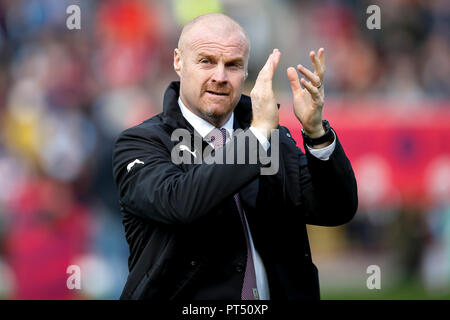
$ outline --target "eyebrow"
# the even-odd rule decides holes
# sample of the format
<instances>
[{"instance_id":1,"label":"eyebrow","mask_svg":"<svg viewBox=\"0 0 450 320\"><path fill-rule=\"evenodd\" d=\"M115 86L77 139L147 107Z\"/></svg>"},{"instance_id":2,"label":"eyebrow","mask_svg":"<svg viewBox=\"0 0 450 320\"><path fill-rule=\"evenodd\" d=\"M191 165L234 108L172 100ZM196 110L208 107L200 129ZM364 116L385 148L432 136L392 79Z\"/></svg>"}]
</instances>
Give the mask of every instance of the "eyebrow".
<instances>
[{"instance_id":1,"label":"eyebrow","mask_svg":"<svg viewBox=\"0 0 450 320\"><path fill-rule=\"evenodd\" d=\"M201 52L197 54L197 59L203 57L212 59L216 60L216 57L213 55L205 52ZM236 62L244 64L244 59L240 57L236 57L232 58L226 62L227 64L232 63L236 63Z\"/></svg>"}]
</instances>

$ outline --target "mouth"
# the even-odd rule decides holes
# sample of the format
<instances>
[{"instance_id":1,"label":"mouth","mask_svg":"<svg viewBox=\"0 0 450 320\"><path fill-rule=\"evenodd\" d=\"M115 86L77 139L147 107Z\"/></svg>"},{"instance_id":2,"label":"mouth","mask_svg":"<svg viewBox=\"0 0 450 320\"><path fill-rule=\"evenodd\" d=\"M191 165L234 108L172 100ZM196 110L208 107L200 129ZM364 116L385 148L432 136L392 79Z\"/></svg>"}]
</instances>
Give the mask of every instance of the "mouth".
<instances>
[{"instance_id":1,"label":"mouth","mask_svg":"<svg viewBox=\"0 0 450 320\"><path fill-rule=\"evenodd\" d=\"M220 96L227 96L230 94L222 92L217 92L209 90L206 91L206 92L213 95Z\"/></svg>"}]
</instances>

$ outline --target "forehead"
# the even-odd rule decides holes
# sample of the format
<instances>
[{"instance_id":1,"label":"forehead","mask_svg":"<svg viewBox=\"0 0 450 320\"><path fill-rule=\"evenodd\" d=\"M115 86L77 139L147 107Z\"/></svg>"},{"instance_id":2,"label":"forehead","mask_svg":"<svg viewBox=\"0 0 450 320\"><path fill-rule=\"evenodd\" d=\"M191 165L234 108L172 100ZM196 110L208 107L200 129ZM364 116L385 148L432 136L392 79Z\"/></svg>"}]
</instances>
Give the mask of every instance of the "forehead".
<instances>
[{"instance_id":1,"label":"forehead","mask_svg":"<svg viewBox=\"0 0 450 320\"><path fill-rule=\"evenodd\" d=\"M237 30L226 35L210 32L194 32L189 35L189 40L187 44L187 49L196 55L204 53L211 55L235 56L244 57L248 54L248 45L244 35Z\"/></svg>"}]
</instances>

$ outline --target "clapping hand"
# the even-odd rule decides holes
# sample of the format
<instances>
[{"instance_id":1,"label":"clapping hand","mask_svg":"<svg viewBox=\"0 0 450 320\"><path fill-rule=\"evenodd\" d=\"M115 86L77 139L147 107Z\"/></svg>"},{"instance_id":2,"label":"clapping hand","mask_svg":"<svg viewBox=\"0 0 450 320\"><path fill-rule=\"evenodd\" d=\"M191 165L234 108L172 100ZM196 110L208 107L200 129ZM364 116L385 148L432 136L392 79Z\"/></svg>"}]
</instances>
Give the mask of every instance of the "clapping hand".
<instances>
[{"instance_id":1,"label":"clapping hand","mask_svg":"<svg viewBox=\"0 0 450 320\"><path fill-rule=\"evenodd\" d=\"M272 84L273 75L279 63L281 57L281 53L278 49L274 49L272 53L259 73L254 86L250 94L252 105L252 113L253 117L251 125L259 129L267 138L270 136L271 130L277 128L279 119L277 104L274 95Z\"/></svg>"},{"instance_id":2,"label":"clapping hand","mask_svg":"<svg viewBox=\"0 0 450 320\"><path fill-rule=\"evenodd\" d=\"M301 123L306 134L312 138L317 138L326 133L322 125L322 112L324 104L324 89L323 82L325 70L324 49L320 48L317 55L314 51L310 51L310 58L314 67L314 73L300 64L297 66L297 70L306 78L310 81L308 81L303 78L299 81L298 75L295 69L291 67L287 69L287 73L291 86L293 97L293 104L294 112L297 118ZM300 83L302 84L304 88L301 87Z\"/></svg>"}]
</instances>

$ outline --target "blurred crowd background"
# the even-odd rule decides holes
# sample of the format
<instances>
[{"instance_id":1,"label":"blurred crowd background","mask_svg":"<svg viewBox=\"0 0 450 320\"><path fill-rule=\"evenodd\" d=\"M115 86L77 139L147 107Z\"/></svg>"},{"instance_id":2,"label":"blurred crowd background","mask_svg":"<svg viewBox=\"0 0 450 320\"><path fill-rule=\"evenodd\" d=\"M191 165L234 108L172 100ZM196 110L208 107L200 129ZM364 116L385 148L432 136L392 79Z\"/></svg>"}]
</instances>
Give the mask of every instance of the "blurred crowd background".
<instances>
[{"instance_id":1,"label":"blurred crowd background","mask_svg":"<svg viewBox=\"0 0 450 320\"><path fill-rule=\"evenodd\" d=\"M111 156L114 140L121 131L161 112L163 94L170 81L178 80L172 65L173 53L183 24L202 13L223 12L236 19L247 30L252 44L246 93L250 92L258 72L273 48L280 48L282 59L274 80L276 95L281 104L281 124L288 126L301 147L300 126L293 118L289 83L285 74L286 67L301 63L310 67L309 52L324 46L327 66L325 116L335 128L354 167L358 182L360 203L358 215L348 225L335 228L309 227L313 257L319 269L323 299L343 299L450 298L450 3L444 0L340 1L250 0L173 0L167 1L95 0L2 0L0 4L0 299L118 299L127 276L128 247L125 240L116 190L112 177ZM74 3L81 8L81 30L68 30L66 8ZM368 30L366 8L373 3L381 8L381 30ZM81 290L69 290L66 285L68 265L78 265L81 269ZM366 285L369 265L380 266L381 290L369 290Z\"/></svg>"}]
</instances>

